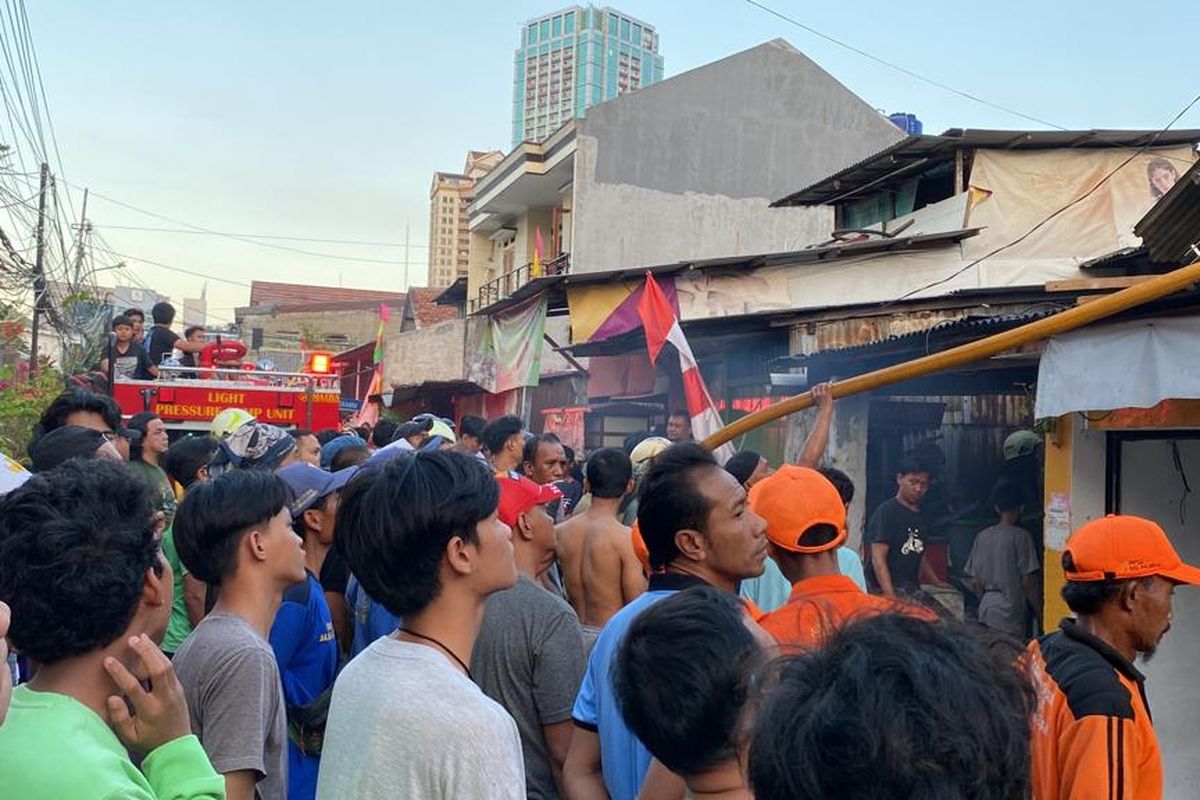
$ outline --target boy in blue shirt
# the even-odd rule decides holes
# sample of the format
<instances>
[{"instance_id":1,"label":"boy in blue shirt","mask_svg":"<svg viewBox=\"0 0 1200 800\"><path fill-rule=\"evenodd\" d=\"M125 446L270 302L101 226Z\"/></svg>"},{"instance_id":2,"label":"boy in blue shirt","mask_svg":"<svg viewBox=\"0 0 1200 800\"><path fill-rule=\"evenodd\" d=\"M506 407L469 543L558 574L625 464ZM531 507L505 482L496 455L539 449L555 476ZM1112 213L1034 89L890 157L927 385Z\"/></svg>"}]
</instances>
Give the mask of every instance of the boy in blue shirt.
<instances>
[{"instance_id":1,"label":"boy in blue shirt","mask_svg":"<svg viewBox=\"0 0 1200 800\"><path fill-rule=\"evenodd\" d=\"M338 666L338 650L330 610L321 585L311 569L306 569L306 579L286 590L268 637L279 667L288 717L288 800L312 800L315 796L325 718ZM330 510L335 514L339 491L358 469L354 467L331 474L304 461L281 468L277 473L293 493L289 506L295 532L306 541L318 534Z\"/></svg>"},{"instance_id":2,"label":"boy in blue shirt","mask_svg":"<svg viewBox=\"0 0 1200 800\"><path fill-rule=\"evenodd\" d=\"M400 618L391 613L381 604L369 597L355 576L350 575L346 597L353 621L353 633L349 655L351 660L377 639L390 635L400 627L401 622Z\"/></svg>"}]
</instances>

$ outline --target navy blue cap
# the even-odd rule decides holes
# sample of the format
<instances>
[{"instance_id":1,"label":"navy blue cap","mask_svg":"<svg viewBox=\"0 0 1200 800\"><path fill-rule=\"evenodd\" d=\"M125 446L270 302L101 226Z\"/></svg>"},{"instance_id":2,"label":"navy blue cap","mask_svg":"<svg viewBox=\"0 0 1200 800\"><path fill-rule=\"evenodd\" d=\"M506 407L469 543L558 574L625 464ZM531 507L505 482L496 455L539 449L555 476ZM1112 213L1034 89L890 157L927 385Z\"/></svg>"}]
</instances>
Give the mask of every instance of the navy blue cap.
<instances>
[{"instance_id":1,"label":"navy blue cap","mask_svg":"<svg viewBox=\"0 0 1200 800\"><path fill-rule=\"evenodd\" d=\"M297 462L278 470L276 474L280 476L291 490L293 498L288 507L293 517L297 517L323 497L342 488L357 472L359 467L353 466L331 473L305 462Z\"/></svg>"},{"instance_id":2,"label":"navy blue cap","mask_svg":"<svg viewBox=\"0 0 1200 800\"><path fill-rule=\"evenodd\" d=\"M336 456L344 449L351 446L366 446L366 441L357 435L349 434L343 434L332 439L322 446L320 454L320 465L322 469L329 469L331 463Z\"/></svg>"}]
</instances>

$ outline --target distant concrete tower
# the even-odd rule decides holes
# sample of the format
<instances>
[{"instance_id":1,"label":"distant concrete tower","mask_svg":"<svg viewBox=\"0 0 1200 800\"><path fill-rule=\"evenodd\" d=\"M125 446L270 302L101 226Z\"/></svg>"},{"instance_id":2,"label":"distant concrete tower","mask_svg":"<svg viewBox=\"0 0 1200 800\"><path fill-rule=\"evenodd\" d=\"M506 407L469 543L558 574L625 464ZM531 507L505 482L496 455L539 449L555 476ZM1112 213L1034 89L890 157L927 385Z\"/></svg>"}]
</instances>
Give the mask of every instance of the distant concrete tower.
<instances>
[{"instance_id":1,"label":"distant concrete tower","mask_svg":"<svg viewBox=\"0 0 1200 800\"><path fill-rule=\"evenodd\" d=\"M430 223L427 286L437 288L447 287L459 277L467 274L469 251L469 237L467 207L473 199L476 181L499 164L504 155L500 150L480 151L468 151L464 170L460 173L435 172L430 191Z\"/></svg>"},{"instance_id":2,"label":"distant concrete tower","mask_svg":"<svg viewBox=\"0 0 1200 800\"><path fill-rule=\"evenodd\" d=\"M522 29L519 47L515 50L513 104L512 144L514 148L523 140L542 141L570 119L583 116L588 107L614 98L620 94L656 83L663 79L663 59L659 52L659 37L654 27L610 7L575 5L527 21Z\"/></svg>"}]
</instances>

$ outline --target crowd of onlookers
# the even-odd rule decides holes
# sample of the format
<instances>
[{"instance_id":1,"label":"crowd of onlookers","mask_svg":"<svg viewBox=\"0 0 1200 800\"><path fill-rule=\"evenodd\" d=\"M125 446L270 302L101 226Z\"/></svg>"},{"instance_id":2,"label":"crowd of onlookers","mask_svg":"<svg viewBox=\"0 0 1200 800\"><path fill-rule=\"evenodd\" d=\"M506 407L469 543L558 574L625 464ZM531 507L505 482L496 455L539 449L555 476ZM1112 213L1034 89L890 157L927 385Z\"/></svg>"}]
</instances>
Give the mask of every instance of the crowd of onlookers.
<instances>
[{"instance_id":1,"label":"crowd of onlookers","mask_svg":"<svg viewBox=\"0 0 1200 800\"><path fill-rule=\"evenodd\" d=\"M898 465L895 496L871 513L860 549L851 548L847 512L856 487L846 474L823 462L834 404L826 387L818 387L815 421L795 463L775 467L748 450L722 464L691 438L687 414L671 414L662 436L640 434L582 457L552 434L531 434L520 417L384 420L368 429L286 431L229 408L205 430L174 437L150 411L124 420L110 397L75 388L48 406L33 433L25 473L10 459L0 474L0 637L8 669L0 671L0 796L19 798L761 798L1148 798L1162 796L1162 770L1136 657L1152 652L1169 626L1174 586L1200 583L1200 570L1182 563L1161 528L1149 520L1120 515L1083 524L1066 544L1063 597L1076 618L1029 642L1040 556L1020 518L1029 495L1017 481L999 480L990 499L993 523L977 536L964 568L972 613L945 601L948 582L928 556L929 516L922 510L935 470L917 458ZM1014 455L1030 456L1029 438L1012 438Z\"/></svg>"}]
</instances>

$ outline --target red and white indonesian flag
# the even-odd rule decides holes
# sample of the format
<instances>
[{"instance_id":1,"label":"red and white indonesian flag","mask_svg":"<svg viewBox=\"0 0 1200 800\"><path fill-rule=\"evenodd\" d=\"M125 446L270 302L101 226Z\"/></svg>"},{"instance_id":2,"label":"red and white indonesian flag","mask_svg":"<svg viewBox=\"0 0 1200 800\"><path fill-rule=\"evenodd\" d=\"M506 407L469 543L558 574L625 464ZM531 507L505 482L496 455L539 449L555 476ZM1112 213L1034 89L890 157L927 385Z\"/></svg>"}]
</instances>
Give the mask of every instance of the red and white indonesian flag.
<instances>
[{"instance_id":1,"label":"red and white indonesian flag","mask_svg":"<svg viewBox=\"0 0 1200 800\"><path fill-rule=\"evenodd\" d=\"M691 420L693 436L700 441L723 428L723 423L711 398L693 354L674 311L663 292L651 274L647 273L645 286L638 308L644 329L651 363L655 363L664 345L669 342L678 351L688 412ZM736 452L731 445L725 444L715 450L713 455L723 464Z\"/></svg>"}]
</instances>

